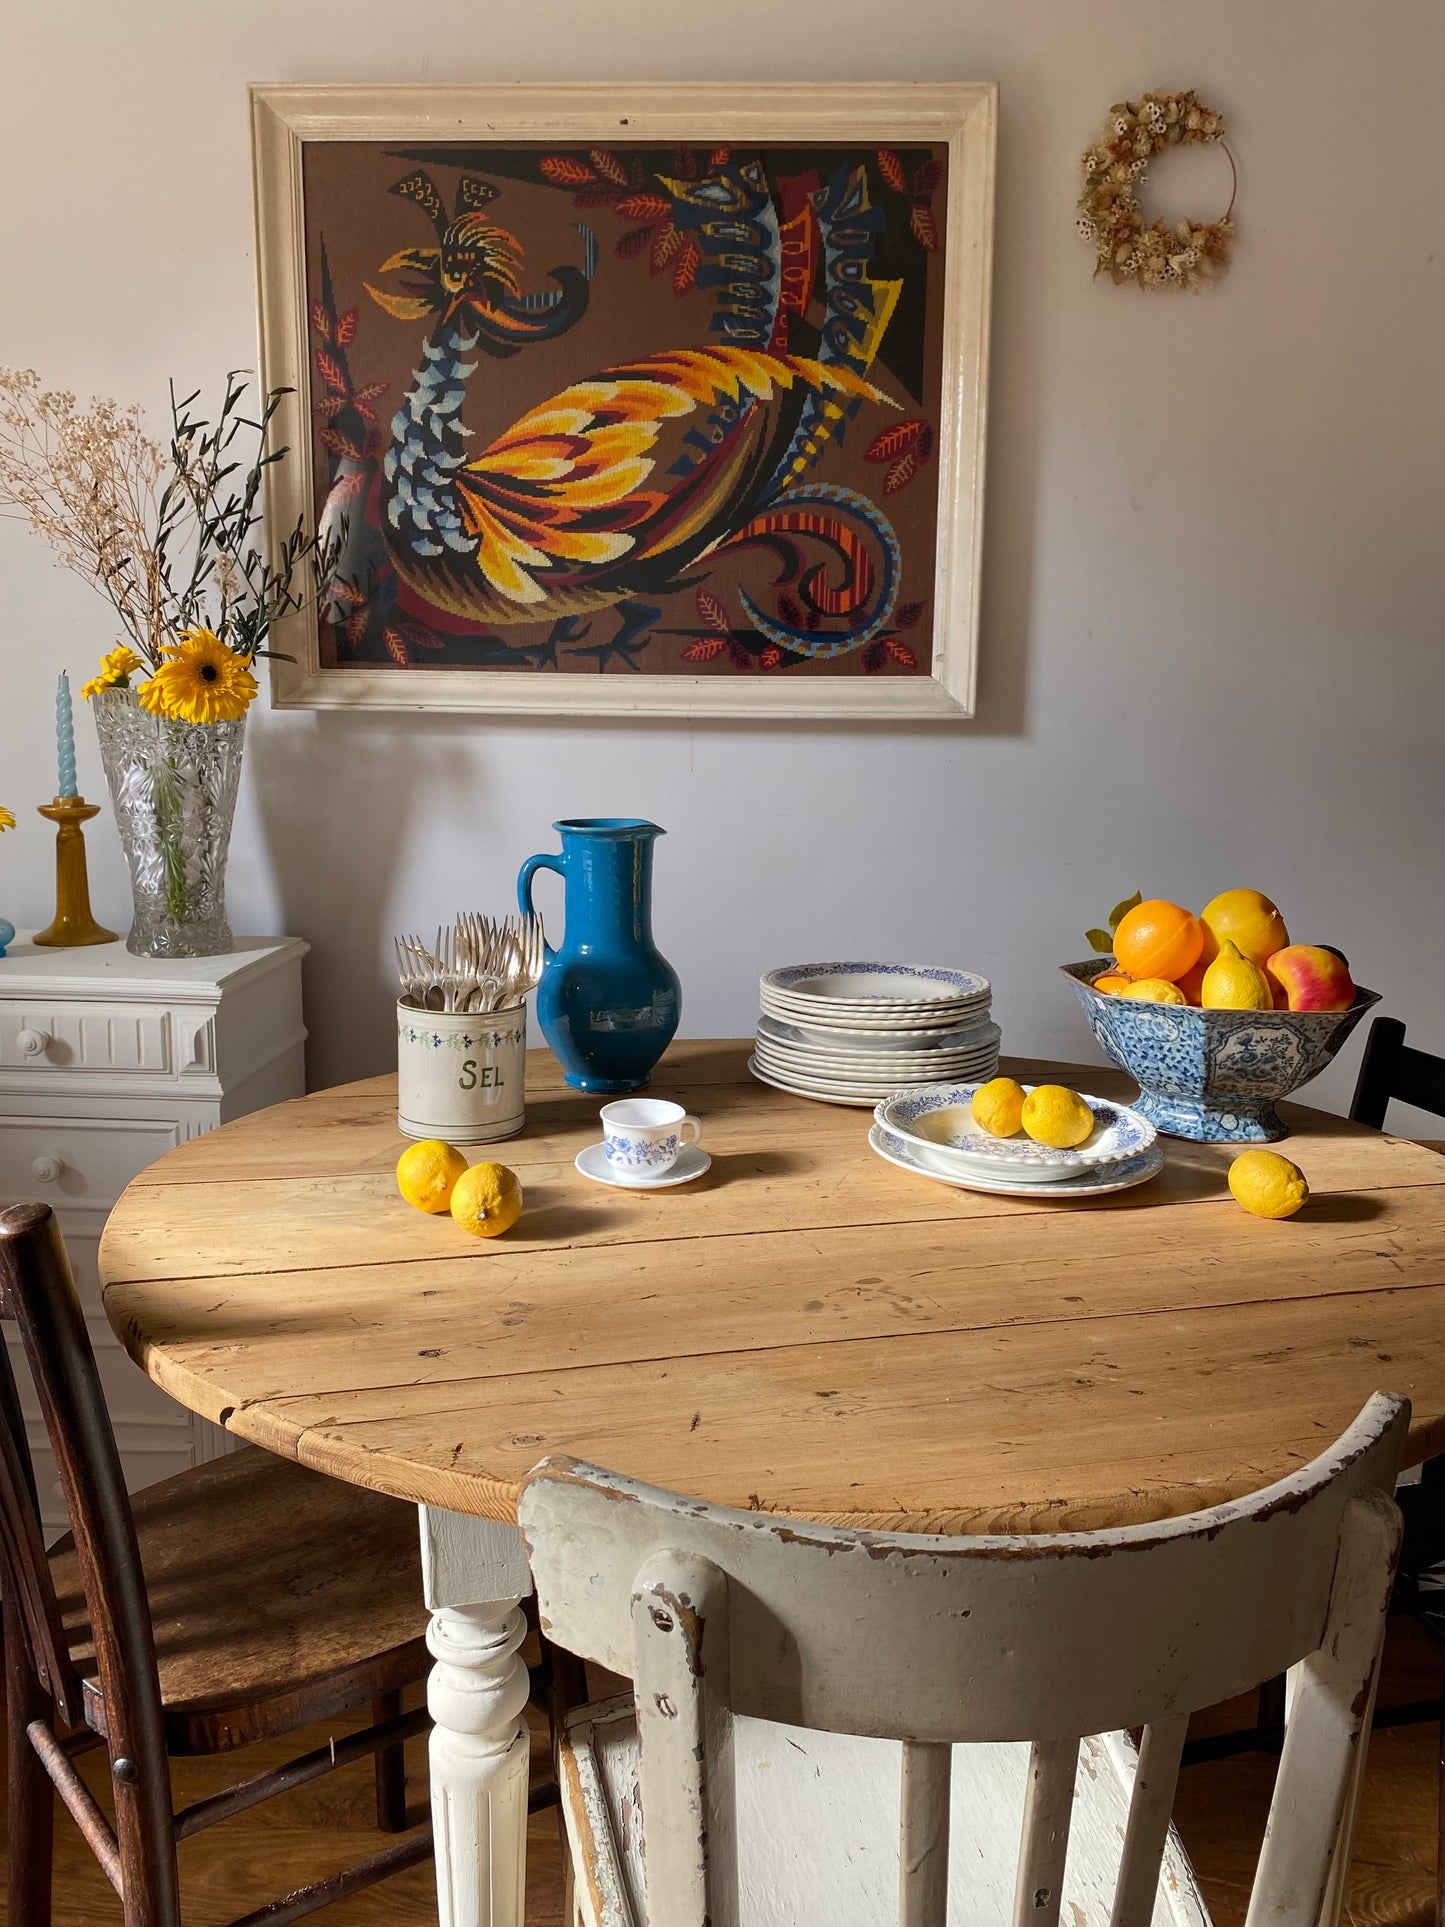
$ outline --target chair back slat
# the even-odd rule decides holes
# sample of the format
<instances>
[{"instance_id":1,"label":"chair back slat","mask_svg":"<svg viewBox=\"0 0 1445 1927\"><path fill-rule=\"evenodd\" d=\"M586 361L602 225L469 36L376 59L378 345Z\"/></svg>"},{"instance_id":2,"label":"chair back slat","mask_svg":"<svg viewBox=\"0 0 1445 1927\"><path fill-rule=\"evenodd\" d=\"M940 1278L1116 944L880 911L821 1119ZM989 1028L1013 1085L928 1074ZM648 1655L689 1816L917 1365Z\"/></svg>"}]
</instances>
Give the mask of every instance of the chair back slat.
<instances>
[{"instance_id":1,"label":"chair back slat","mask_svg":"<svg viewBox=\"0 0 1445 1927\"><path fill-rule=\"evenodd\" d=\"M900 1927L947 1927L950 1817L952 1748L935 1742L904 1741L901 1756L900 1843Z\"/></svg>"},{"instance_id":2,"label":"chair back slat","mask_svg":"<svg viewBox=\"0 0 1445 1927\"><path fill-rule=\"evenodd\" d=\"M1013 1915L1014 1927L1058 1927L1072 1814L1079 1748L1078 1738L1059 1738L1034 1742L1031 1748Z\"/></svg>"},{"instance_id":3,"label":"chair back slat","mask_svg":"<svg viewBox=\"0 0 1445 1927\"><path fill-rule=\"evenodd\" d=\"M19 1608L31 1663L39 1683L67 1725L77 1725L84 1716L79 1682L70 1660L62 1619L47 1560L34 1469L8 1347L0 1339L0 1555L3 1561L6 1594ZM8 1295L0 1290L0 1317L10 1318Z\"/></svg>"},{"instance_id":4,"label":"chair back slat","mask_svg":"<svg viewBox=\"0 0 1445 1927\"><path fill-rule=\"evenodd\" d=\"M1336 1859L1347 1865L1357 1769L1373 1706L1373 1692L1400 1539L1399 1510L1379 1491L1365 1491L1350 1503L1344 1519L1328 1624L1318 1649L1303 1661L1287 1724L1276 1784L1245 1927L1318 1927Z\"/></svg>"},{"instance_id":5,"label":"chair back slat","mask_svg":"<svg viewBox=\"0 0 1445 1927\"><path fill-rule=\"evenodd\" d=\"M712 1877L715 1857L736 1850L736 1822L719 1790L728 1765L709 1711L904 1743L901 1894L905 1927L945 1927L949 1748L956 1744L1029 1741L1032 1749L1016 1887L1014 1927L1058 1927L1081 1737L1145 1729L1119 1854L1112 1927L1150 1927L1188 1716L1303 1661L1305 1686L1289 1730L1259 1882L1271 1897L1249 1927L1318 1927L1329 1860L1348 1827L1363 1715L1374 1681L1400 1528L1392 1493L1410 1415L1406 1401L1376 1394L1341 1438L1315 1461L1263 1491L1184 1517L1097 1533L953 1538L855 1532L711 1506L561 1458L535 1468L518 1506L544 1624L557 1644L635 1680L649 1917L675 1927L732 1926ZM1303 1863L1311 1867L1310 1906L1296 1907ZM1294 1815L1303 1805L1317 1810L1302 1831Z\"/></svg>"},{"instance_id":6,"label":"chair back slat","mask_svg":"<svg viewBox=\"0 0 1445 1927\"><path fill-rule=\"evenodd\" d=\"M1188 1714L1174 1714L1152 1722L1143 1733L1111 1917L1110 1927L1148 1927L1153 1917L1161 1867L1167 1843L1183 1747L1187 1736Z\"/></svg>"},{"instance_id":7,"label":"chair back slat","mask_svg":"<svg viewBox=\"0 0 1445 1927\"><path fill-rule=\"evenodd\" d=\"M1216 1704L1286 1670L1318 1645L1325 1621L1341 1517L1349 1498L1368 1485L1392 1490L1408 1418L1408 1404L1377 1394L1339 1441L1315 1461L1261 1492L1192 1515L1093 1533L940 1537L862 1532L801 1523L680 1498L576 1462L551 1459L535 1470L523 1499L523 1536L538 1539L534 1573L546 1577L557 1642L624 1676L631 1665L630 1593L644 1555L660 1545L722 1564L738 1582L730 1602L732 1710L838 1733L947 1742L1022 1741L1139 1728L1164 1714ZM575 1570L552 1553L565 1514L567 1538L579 1546ZM863 1650L875 1656L865 1669L854 1661Z\"/></svg>"},{"instance_id":8,"label":"chair back slat","mask_svg":"<svg viewBox=\"0 0 1445 1927\"><path fill-rule=\"evenodd\" d=\"M634 1641L632 1669L638 1712L648 1920L676 1927L717 1927L723 1910L712 1903L725 1883L709 1863L710 1804L707 1696L725 1687L728 1594L725 1576L706 1561L661 1554L638 1571L630 1602Z\"/></svg>"},{"instance_id":9,"label":"chair back slat","mask_svg":"<svg viewBox=\"0 0 1445 1927\"><path fill-rule=\"evenodd\" d=\"M1371 1025L1349 1114L1352 1120L1382 1129L1392 1099L1445 1118L1445 1060L1405 1044L1405 1023L1390 1017L1378 1017Z\"/></svg>"},{"instance_id":10,"label":"chair back slat","mask_svg":"<svg viewBox=\"0 0 1445 1927\"><path fill-rule=\"evenodd\" d=\"M45 1205L19 1205L0 1213L0 1276L7 1310L19 1326L61 1486L79 1565L112 1762L124 1757L131 1765L114 1787L127 1920L144 1921L148 1927L177 1927L180 1919L169 1777L153 1631L137 1542L117 1449L74 1281L53 1212Z\"/></svg>"},{"instance_id":11,"label":"chair back slat","mask_svg":"<svg viewBox=\"0 0 1445 1927\"><path fill-rule=\"evenodd\" d=\"M1445 1117L1445 1061L1406 1045L1401 1051L1396 1066L1393 1095L1401 1102Z\"/></svg>"}]
</instances>

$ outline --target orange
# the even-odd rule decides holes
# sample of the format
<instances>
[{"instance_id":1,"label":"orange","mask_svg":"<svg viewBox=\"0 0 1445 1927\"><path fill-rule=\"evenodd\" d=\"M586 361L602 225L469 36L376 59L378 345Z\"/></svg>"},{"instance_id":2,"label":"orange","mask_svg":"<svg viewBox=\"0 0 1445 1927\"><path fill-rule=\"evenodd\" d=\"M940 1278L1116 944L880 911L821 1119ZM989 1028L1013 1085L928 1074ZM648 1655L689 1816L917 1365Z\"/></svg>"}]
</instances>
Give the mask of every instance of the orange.
<instances>
[{"instance_id":1,"label":"orange","mask_svg":"<svg viewBox=\"0 0 1445 1927\"><path fill-rule=\"evenodd\" d=\"M1119 967L1133 979L1161 979L1177 983L1200 959L1204 936L1200 922L1187 909L1164 900L1146 900L1135 907L1121 921L1114 932L1114 956Z\"/></svg>"},{"instance_id":2,"label":"orange","mask_svg":"<svg viewBox=\"0 0 1445 1927\"><path fill-rule=\"evenodd\" d=\"M1097 991L1107 995L1116 995L1125 991L1132 980L1121 971L1108 971L1092 980L1092 987Z\"/></svg>"},{"instance_id":3,"label":"orange","mask_svg":"<svg viewBox=\"0 0 1445 1927\"><path fill-rule=\"evenodd\" d=\"M1233 941L1242 955L1261 969L1269 957L1289 944L1290 940L1282 915L1273 902L1258 891L1238 887L1216 895L1200 914L1203 936L1202 961L1207 966L1212 963L1226 941Z\"/></svg>"}]
</instances>

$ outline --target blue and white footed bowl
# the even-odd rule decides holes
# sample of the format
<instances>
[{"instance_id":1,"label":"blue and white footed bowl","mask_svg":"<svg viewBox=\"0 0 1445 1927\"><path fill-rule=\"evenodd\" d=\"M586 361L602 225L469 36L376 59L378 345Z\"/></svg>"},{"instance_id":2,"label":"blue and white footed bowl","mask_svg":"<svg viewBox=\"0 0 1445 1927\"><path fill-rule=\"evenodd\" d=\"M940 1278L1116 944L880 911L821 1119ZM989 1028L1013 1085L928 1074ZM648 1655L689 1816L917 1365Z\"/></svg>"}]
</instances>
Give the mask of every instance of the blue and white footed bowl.
<instances>
[{"instance_id":1,"label":"blue and white footed bowl","mask_svg":"<svg viewBox=\"0 0 1445 1927\"><path fill-rule=\"evenodd\" d=\"M1381 1000L1379 994L1359 988L1353 1007L1341 1012L1241 1011L1150 1004L1095 991L1091 980L1113 966L1110 959L1099 957L1060 967L1072 982L1095 1037L1113 1061L1137 1081L1141 1094L1135 1107L1165 1134L1200 1142L1273 1143L1289 1133L1274 1107L1328 1065L1366 1011Z\"/></svg>"}]
</instances>

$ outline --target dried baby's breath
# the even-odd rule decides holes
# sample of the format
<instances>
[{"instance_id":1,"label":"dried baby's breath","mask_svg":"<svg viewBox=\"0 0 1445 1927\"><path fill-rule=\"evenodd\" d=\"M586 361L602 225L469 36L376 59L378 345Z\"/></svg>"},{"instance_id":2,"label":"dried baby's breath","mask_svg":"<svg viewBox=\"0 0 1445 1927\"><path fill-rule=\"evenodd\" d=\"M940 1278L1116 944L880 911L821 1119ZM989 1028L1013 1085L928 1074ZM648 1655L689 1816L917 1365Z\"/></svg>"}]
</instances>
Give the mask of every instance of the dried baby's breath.
<instances>
[{"instance_id":1,"label":"dried baby's breath","mask_svg":"<svg viewBox=\"0 0 1445 1927\"><path fill-rule=\"evenodd\" d=\"M1224 123L1221 115L1203 107L1191 91L1146 93L1137 103L1122 103L1110 109L1103 132L1081 157L1085 186L1078 203L1077 231L1095 248L1095 273L1107 272L1116 284L1131 281L1143 288L1187 288L1196 291L1227 268L1234 236L1233 199L1223 216L1212 222L1146 223L1138 201L1150 160L1169 146L1222 142Z\"/></svg>"},{"instance_id":2,"label":"dried baby's breath","mask_svg":"<svg viewBox=\"0 0 1445 1927\"><path fill-rule=\"evenodd\" d=\"M199 392L178 401L172 390L169 448L147 435L141 409L98 398L83 408L69 391L44 389L34 370L0 369L0 514L25 521L50 544L58 562L90 582L111 602L136 650L154 674L178 633L209 630L248 664L261 653L272 623L305 604L295 578L307 563L321 583L329 571L334 551L298 526L268 553L263 544L260 494L264 471L288 452L270 445L273 420L287 390L272 391L256 419L242 411L247 382L231 373L215 423L193 413Z\"/></svg>"}]
</instances>

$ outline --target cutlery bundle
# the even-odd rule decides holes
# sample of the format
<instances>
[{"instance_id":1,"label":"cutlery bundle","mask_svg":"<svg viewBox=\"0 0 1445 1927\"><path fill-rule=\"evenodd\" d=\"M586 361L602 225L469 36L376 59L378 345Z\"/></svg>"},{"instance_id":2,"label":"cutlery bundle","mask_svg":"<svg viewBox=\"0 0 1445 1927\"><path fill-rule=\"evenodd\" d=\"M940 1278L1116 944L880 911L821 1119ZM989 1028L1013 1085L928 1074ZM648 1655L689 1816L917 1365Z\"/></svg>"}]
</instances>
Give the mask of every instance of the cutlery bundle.
<instances>
[{"instance_id":1,"label":"cutlery bundle","mask_svg":"<svg viewBox=\"0 0 1445 1927\"><path fill-rule=\"evenodd\" d=\"M460 913L452 925L438 929L434 945L428 948L417 935L400 934L394 940L402 1003L417 1009L449 1013L487 1013L516 1008L540 979L545 954L541 918L531 914L495 920L472 913Z\"/></svg>"}]
</instances>

